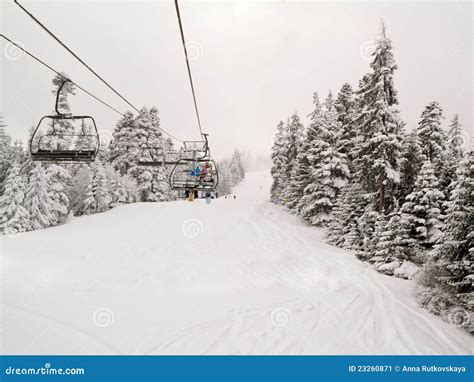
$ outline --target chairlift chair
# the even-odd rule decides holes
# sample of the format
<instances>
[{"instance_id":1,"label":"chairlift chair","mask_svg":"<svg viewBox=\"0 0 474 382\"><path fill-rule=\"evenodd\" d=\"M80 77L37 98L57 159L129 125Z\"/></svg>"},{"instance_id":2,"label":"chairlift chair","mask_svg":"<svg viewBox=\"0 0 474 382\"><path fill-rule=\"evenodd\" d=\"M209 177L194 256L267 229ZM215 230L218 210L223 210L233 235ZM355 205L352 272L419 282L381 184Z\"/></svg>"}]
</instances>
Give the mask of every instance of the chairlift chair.
<instances>
[{"instance_id":1,"label":"chairlift chair","mask_svg":"<svg viewBox=\"0 0 474 382\"><path fill-rule=\"evenodd\" d=\"M218 184L219 179L217 167L215 161L209 158L205 158L203 159L199 159L193 162L185 160L181 160L176 163L170 174L170 186L172 190L214 191ZM209 169L208 173L204 175L196 174L194 172L197 167L203 168L207 165Z\"/></svg>"},{"instance_id":2,"label":"chairlift chair","mask_svg":"<svg viewBox=\"0 0 474 382\"><path fill-rule=\"evenodd\" d=\"M43 116L40 120L30 139L30 153L33 161L70 163L83 162L90 162L94 161L99 150L100 144L99 134L97 128L94 118L90 116L79 116L68 113L63 113L59 111L59 98L61 91L66 83L71 81L66 79L58 89L56 96L55 110L57 114L53 115ZM66 133L58 132L57 126L60 121L70 121L73 125L78 122L80 126L80 132Z\"/></svg>"}]
</instances>

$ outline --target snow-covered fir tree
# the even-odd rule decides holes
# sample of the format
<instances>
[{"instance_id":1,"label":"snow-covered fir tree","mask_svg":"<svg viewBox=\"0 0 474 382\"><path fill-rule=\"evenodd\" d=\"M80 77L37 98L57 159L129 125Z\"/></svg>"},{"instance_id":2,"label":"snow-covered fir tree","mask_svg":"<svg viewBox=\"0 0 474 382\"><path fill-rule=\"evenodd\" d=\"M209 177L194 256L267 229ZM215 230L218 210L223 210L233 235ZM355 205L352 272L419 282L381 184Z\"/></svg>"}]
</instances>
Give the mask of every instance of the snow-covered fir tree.
<instances>
[{"instance_id":1,"label":"snow-covered fir tree","mask_svg":"<svg viewBox=\"0 0 474 382\"><path fill-rule=\"evenodd\" d=\"M165 166L158 167L152 166L144 167L138 165L138 161L151 161L163 160L164 150L164 141L160 128L160 123L157 109L153 107L149 110L146 108L142 108L136 118L133 129L127 129L127 135L130 148L126 162L128 169L127 174L136 181L138 194L141 201L158 201L169 200L170 196L170 191L167 182L166 170Z\"/></svg>"},{"instance_id":2,"label":"snow-covered fir tree","mask_svg":"<svg viewBox=\"0 0 474 382\"><path fill-rule=\"evenodd\" d=\"M438 166L441 175L439 175L441 188L445 190L448 195L454 186L454 183L456 179L457 169L463 157L466 144L464 140L466 139L462 130L462 126L460 123L458 115L455 115L449 127L447 135L447 141L446 148L442 153L440 162Z\"/></svg>"},{"instance_id":3,"label":"snow-covered fir tree","mask_svg":"<svg viewBox=\"0 0 474 382\"><path fill-rule=\"evenodd\" d=\"M419 264L423 261L422 252L416 241L412 240L409 235L408 228L402 223L403 219L401 211L396 210L387 216L387 221L382 230L378 231L375 238L375 251L372 261L378 263L378 270L383 273L392 275L397 268L405 261L409 261L413 263Z\"/></svg>"},{"instance_id":4,"label":"snow-covered fir tree","mask_svg":"<svg viewBox=\"0 0 474 382\"><path fill-rule=\"evenodd\" d=\"M353 250L360 250L363 243L363 237L359 225L359 220L364 213L367 206L370 201L364 193L358 182L352 181L342 188L339 196L336 200L332 212L332 216L327 228L326 235L328 242L343 248Z\"/></svg>"},{"instance_id":5,"label":"snow-covered fir tree","mask_svg":"<svg viewBox=\"0 0 474 382\"><path fill-rule=\"evenodd\" d=\"M450 197L451 202L448 211L447 216L439 246L435 249L435 255L437 259L438 280L442 287L449 291L467 305L474 295L474 152L472 151L467 154L458 171L458 179Z\"/></svg>"},{"instance_id":6,"label":"snow-covered fir tree","mask_svg":"<svg viewBox=\"0 0 474 382\"><path fill-rule=\"evenodd\" d=\"M111 165L105 165L104 168L106 175L109 192L110 207L115 207L124 204L129 203L130 196L123 178L116 172L114 170Z\"/></svg>"},{"instance_id":7,"label":"snow-covered fir tree","mask_svg":"<svg viewBox=\"0 0 474 382\"><path fill-rule=\"evenodd\" d=\"M372 72L361 84L362 88L359 97L359 110L357 120L360 129L355 163L356 173L357 178L361 183L365 191L373 194L375 207L380 212L391 211L394 203L396 188L399 182L399 166L403 124L399 116L397 94L394 85L393 77L397 66L394 59L391 40L387 37L385 25L382 23L380 34L376 42L376 46L371 64Z\"/></svg>"},{"instance_id":8,"label":"snow-covered fir tree","mask_svg":"<svg viewBox=\"0 0 474 382\"><path fill-rule=\"evenodd\" d=\"M307 137L308 130L303 131L303 138L299 143L298 152L288 182L286 195L286 204L290 211L296 214L300 214L301 203L301 199L304 193L304 190L309 183L310 179L310 162L307 153L308 148L309 150L308 135Z\"/></svg>"},{"instance_id":9,"label":"snow-covered fir tree","mask_svg":"<svg viewBox=\"0 0 474 382\"><path fill-rule=\"evenodd\" d=\"M314 108L311 114L311 123L305 131L303 144L301 148L301 152L300 159L302 164L307 166L308 175L302 178L302 186L304 186L302 194L298 201L297 210L300 216L307 221L311 221L312 217L316 214L316 206L313 202L313 197L316 185L316 180L314 176L314 171L320 159L319 156L320 148L316 144L320 139L323 133L324 123L325 125L323 106L319 99L318 92L313 92L313 104Z\"/></svg>"},{"instance_id":10,"label":"snow-covered fir tree","mask_svg":"<svg viewBox=\"0 0 474 382\"><path fill-rule=\"evenodd\" d=\"M132 140L132 134L136 127L136 123L135 118L132 112L127 111L117 123L112 135L112 140L109 146L110 161L115 170L122 176L127 174L132 165L136 161L135 156L139 153Z\"/></svg>"},{"instance_id":11,"label":"snow-covered fir tree","mask_svg":"<svg viewBox=\"0 0 474 382\"><path fill-rule=\"evenodd\" d=\"M372 205L369 204L362 215L358 220L359 230L361 238L361 244L356 254L359 259L370 262L375 255L375 252L377 240L385 226L386 220L385 214L382 214L374 210Z\"/></svg>"},{"instance_id":12,"label":"snow-covered fir tree","mask_svg":"<svg viewBox=\"0 0 474 382\"><path fill-rule=\"evenodd\" d=\"M284 122L280 121L275 132L271 155L272 163L271 173L273 180L270 191L271 195L271 201L277 204L284 204L284 197L285 187L287 183L285 170L285 166L287 161L286 154L287 131Z\"/></svg>"},{"instance_id":13,"label":"snow-covered fir tree","mask_svg":"<svg viewBox=\"0 0 474 382\"><path fill-rule=\"evenodd\" d=\"M419 122L416 131L418 135L422 149L424 155L432 162L434 166L438 166L443 157L443 153L446 147L446 134L441 125L443 118L443 112L438 102L434 101L428 104L423 111Z\"/></svg>"},{"instance_id":14,"label":"snow-covered fir tree","mask_svg":"<svg viewBox=\"0 0 474 382\"><path fill-rule=\"evenodd\" d=\"M62 166L54 164L50 164L46 170L48 189L52 203L50 207L53 216L52 225L56 225L64 222L68 215L69 211L69 203L70 203L66 188L67 184L71 178L69 172Z\"/></svg>"},{"instance_id":15,"label":"snow-covered fir tree","mask_svg":"<svg viewBox=\"0 0 474 382\"><path fill-rule=\"evenodd\" d=\"M224 196L230 194L232 190L232 178L230 170L230 165L228 159L224 159L217 162L218 169L219 173L219 181L216 192L220 196Z\"/></svg>"},{"instance_id":16,"label":"snow-covered fir tree","mask_svg":"<svg viewBox=\"0 0 474 382\"><path fill-rule=\"evenodd\" d=\"M286 160L284 167L283 179L282 179L284 191L284 204L289 204L291 196L289 186L294 166L296 166L296 160L298 153L298 151L301 147L301 142L303 138L303 134L304 128L297 113L295 112L288 121L286 127L287 128L285 153L284 157Z\"/></svg>"},{"instance_id":17,"label":"snow-covered fir tree","mask_svg":"<svg viewBox=\"0 0 474 382\"><path fill-rule=\"evenodd\" d=\"M75 216L79 216L83 214L83 203L85 199L86 190L90 182L90 166L82 165L77 168L72 177L67 187L68 196L70 201L70 209Z\"/></svg>"},{"instance_id":18,"label":"snow-covered fir tree","mask_svg":"<svg viewBox=\"0 0 474 382\"><path fill-rule=\"evenodd\" d=\"M2 184L11 161L10 155L11 153L11 138L5 131L6 124L5 124L3 115L0 113L0 185Z\"/></svg>"},{"instance_id":19,"label":"snow-covered fir tree","mask_svg":"<svg viewBox=\"0 0 474 382\"><path fill-rule=\"evenodd\" d=\"M105 170L102 164L98 160L91 165L91 168L89 174L89 181L85 193L83 204L82 214L88 214L97 213L105 211L109 209L110 199L109 189Z\"/></svg>"},{"instance_id":20,"label":"snow-covered fir tree","mask_svg":"<svg viewBox=\"0 0 474 382\"><path fill-rule=\"evenodd\" d=\"M335 106L337 113L337 119L340 124L339 130L337 134L337 142L336 147L338 151L345 155L350 169L353 158L353 153L357 135L357 126L355 122L355 115L356 111L355 106L356 105L354 93L352 87L349 83L344 83L341 88L340 92L338 94L335 102Z\"/></svg>"},{"instance_id":21,"label":"snow-covered fir tree","mask_svg":"<svg viewBox=\"0 0 474 382\"><path fill-rule=\"evenodd\" d=\"M409 195L413 190L415 182L424 162L427 158L423 155L418 136L414 130L404 137L402 147L400 169L400 181L398 195L399 202L403 203L407 195Z\"/></svg>"},{"instance_id":22,"label":"snow-covered fir tree","mask_svg":"<svg viewBox=\"0 0 474 382\"><path fill-rule=\"evenodd\" d=\"M315 122L317 127L311 130L317 132L314 136L314 140L310 141L311 148L308 153L312 158L312 162L310 170L309 185L305 187L304 196L301 200L306 204L306 207L301 209L302 216L309 220L312 224L319 226L325 225L329 222L333 205L342 188L347 182L349 178L349 171L345 155L341 153L337 150L337 140L340 124L337 119L337 115L331 91L324 103L324 108L321 114Z\"/></svg>"},{"instance_id":23,"label":"snow-covered fir tree","mask_svg":"<svg viewBox=\"0 0 474 382\"><path fill-rule=\"evenodd\" d=\"M449 126L448 135L448 140L447 145L450 155L454 161L460 160L463 158L464 152L465 143L463 137L463 133L462 126L459 120L459 115L455 114Z\"/></svg>"},{"instance_id":24,"label":"snow-covered fir tree","mask_svg":"<svg viewBox=\"0 0 474 382\"><path fill-rule=\"evenodd\" d=\"M245 178L245 171L242 162L241 153L236 149L235 149L230 163L231 171L232 175L234 179L232 183L236 184L241 181Z\"/></svg>"},{"instance_id":25,"label":"snow-covered fir tree","mask_svg":"<svg viewBox=\"0 0 474 382\"><path fill-rule=\"evenodd\" d=\"M20 169L18 163L12 163L7 172L3 187L3 192L0 198L0 232L7 234L12 234L26 231L30 229L30 217L28 211L23 207L25 194L24 193L24 182L20 173Z\"/></svg>"},{"instance_id":26,"label":"snow-covered fir tree","mask_svg":"<svg viewBox=\"0 0 474 382\"><path fill-rule=\"evenodd\" d=\"M425 161L415 184L413 192L406 197L406 201L401 208L402 216L402 224L407 228L410 238L416 240L417 243L427 249L431 249L440 240L442 225L441 207L445 196L438 188L439 183L432 164L429 160Z\"/></svg>"},{"instance_id":27,"label":"snow-covered fir tree","mask_svg":"<svg viewBox=\"0 0 474 382\"><path fill-rule=\"evenodd\" d=\"M30 225L33 230L45 228L49 227L55 224L56 215L52 209L54 202L49 191L48 177L45 169L41 163L35 163L30 172L26 191L24 204L29 213L30 219Z\"/></svg>"}]
</instances>

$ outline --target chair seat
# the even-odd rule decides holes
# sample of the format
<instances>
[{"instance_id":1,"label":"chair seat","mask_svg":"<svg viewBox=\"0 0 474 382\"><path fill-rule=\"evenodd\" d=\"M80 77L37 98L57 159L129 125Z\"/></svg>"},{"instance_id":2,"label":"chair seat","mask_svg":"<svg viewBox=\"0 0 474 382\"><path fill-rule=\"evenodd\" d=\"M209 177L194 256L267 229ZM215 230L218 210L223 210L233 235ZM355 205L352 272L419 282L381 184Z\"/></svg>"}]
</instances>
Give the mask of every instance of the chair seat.
<instances>
[{"instance_id":1,"label":"chair seat","mask_svg":"<svg viewBox=\"0 0 474 382\"><path fill-rule=\"evenodd\" d=\"M32 160L39 160L43 161L47 160L54 161L71 161L75 162L84 161L94 161L96 154L96 150L41 150L41 149L36 152L32 153Z\"/></svg>"}]
</instances>

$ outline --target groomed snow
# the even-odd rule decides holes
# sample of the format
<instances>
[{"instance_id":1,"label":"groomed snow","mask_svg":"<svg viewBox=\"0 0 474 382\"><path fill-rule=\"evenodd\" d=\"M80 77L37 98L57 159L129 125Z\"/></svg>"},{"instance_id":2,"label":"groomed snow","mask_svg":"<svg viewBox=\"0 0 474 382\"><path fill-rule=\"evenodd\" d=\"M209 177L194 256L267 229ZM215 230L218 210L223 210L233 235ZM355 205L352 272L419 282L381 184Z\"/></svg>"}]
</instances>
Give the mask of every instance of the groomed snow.
<instances>
[{"instance_id":1,"label":"groomed snow","mask_svg":"<svg viewBox=\"0 0 474 382\"><path fill-rule=\"evenodd\" d=\"M414 282L380 274L348 252L326 244L322 232L306 225L268 201L270 174L249 172L246 179L235 191L237 199L218 199L207 205L203 199L192 203L183 201L126 205L102 214L78 218L63 226L2 238L2 353L11 354L352 354L470 354L472 345L471 336L418 307L413 296Z\"/></svg>"}]
</instances>

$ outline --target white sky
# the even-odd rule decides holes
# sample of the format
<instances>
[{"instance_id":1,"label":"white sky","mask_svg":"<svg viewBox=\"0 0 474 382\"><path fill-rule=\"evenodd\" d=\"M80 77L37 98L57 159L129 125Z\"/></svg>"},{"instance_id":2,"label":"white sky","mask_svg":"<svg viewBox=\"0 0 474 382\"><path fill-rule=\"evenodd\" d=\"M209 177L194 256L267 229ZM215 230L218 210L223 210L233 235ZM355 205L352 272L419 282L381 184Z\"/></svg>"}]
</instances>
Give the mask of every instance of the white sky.
<instances>
[{"instance_id":1,"label":"white sky","mask_svg":"<svg viewBox=\"0 0 474 382\"><path fill-rule=\"evenodd\" d=\"M370 2L216 1L212 2L182 1L180 5L186 36L194 59L191 63L204 131L209 133L213 153L218 157L228 155L234 147L268 153L276 124L296 110L307 124L305 116L312 111L312 93L317 90L323 99L330 88L335 95L346 80L354 85L370 67L360 51L376 36L381 16L385 20L399 67L395 77L402 115L409 128L415 126L424 106L431 100L438 100L446 113L446 124L457 112L466 130L472 137L473 73L472 57L473 13L471 2L389 2ZM160 111L162 127L185 139L197 139L198 134L173 1L156 2L26 1L22 3L112 85L137 107L156 105ZM54 97L50 91L53 74L26 56L15 60L7 59L6 44L1 41L1 108L8 126L7 131L15 138L25 139L29 128L43 115L53 111ZM1 0L1 33L18 42L54 67L69 74L72 79L124 112L128 106L100 82L51 38L10 0ZM119 116L78 90L71 102L75 113L93 115L103 136L111 133Z\"/></svg>"}]
</instances>

